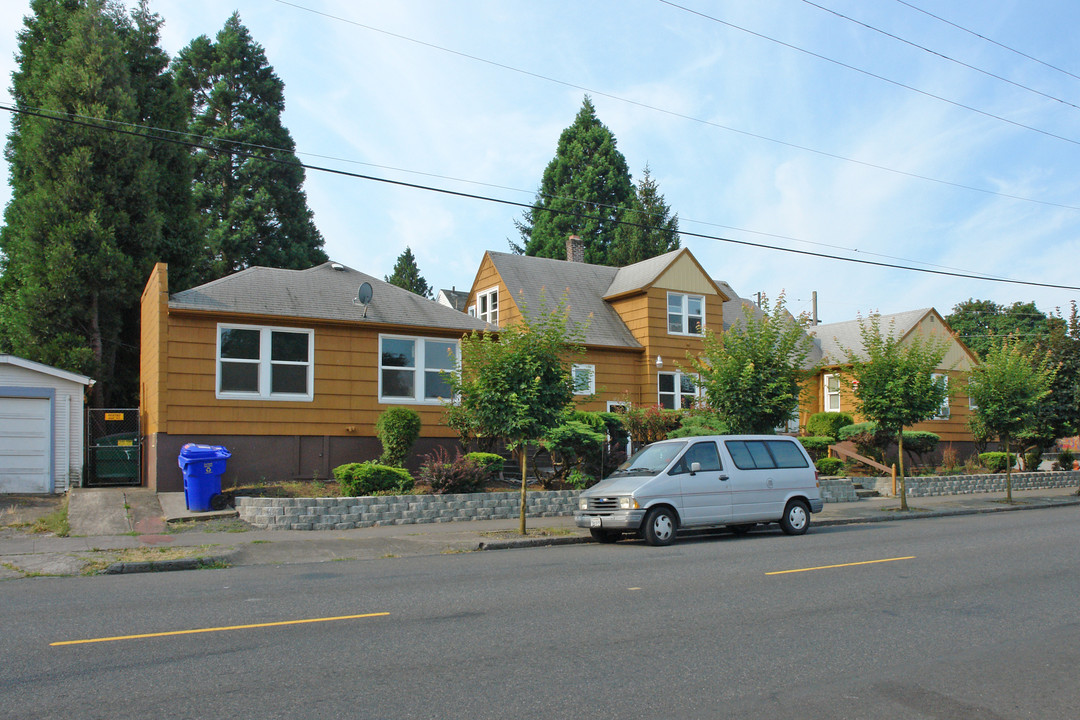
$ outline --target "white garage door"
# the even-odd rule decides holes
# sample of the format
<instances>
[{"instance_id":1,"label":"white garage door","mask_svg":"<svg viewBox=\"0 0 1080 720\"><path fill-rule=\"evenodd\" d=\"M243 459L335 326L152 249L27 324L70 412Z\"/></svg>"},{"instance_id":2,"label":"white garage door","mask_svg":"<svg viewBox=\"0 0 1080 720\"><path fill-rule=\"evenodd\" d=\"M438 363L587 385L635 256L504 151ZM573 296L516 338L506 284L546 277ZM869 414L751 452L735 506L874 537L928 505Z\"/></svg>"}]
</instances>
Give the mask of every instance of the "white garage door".
<instances>
[{"instance_id":1,"label":"white garage door","mask_svg":"<svg viewBox=\"0 0 1080 720\"><path fill-rule=\"evenodd\" d=\"M44 398L0 397L0 493L50 493L51 466L50 399Z\"/></svg>"}]
</instances>

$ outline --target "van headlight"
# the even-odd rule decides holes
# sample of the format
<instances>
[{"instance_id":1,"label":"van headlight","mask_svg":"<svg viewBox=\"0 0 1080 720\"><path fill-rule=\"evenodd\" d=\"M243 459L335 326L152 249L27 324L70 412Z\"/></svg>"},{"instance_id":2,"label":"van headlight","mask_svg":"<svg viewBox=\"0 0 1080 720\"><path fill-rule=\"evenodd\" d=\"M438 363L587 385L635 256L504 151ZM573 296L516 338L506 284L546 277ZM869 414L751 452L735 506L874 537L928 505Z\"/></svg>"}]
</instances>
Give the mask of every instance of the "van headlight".
<instances>
[{"instance_id":1,"label":"van headlight","mask_svg":"<svg viewBox=\"0 0 1080 720\"><path fill-rule=\"evenodd\" d=\"M635 498L631 496L619 497L619 507L623 510L638 509L639 505Z\"/></svg>"},{"instance_id":2,"label":"van headlight","mask_svg":"<svg viewBox=\"0 0 1080 720\"><path fill-rule=\"evenodd\" d=\"M582 510L588 510L588 500L584 496L579 499L579 508Z\"/></svg>"}]
</instances>

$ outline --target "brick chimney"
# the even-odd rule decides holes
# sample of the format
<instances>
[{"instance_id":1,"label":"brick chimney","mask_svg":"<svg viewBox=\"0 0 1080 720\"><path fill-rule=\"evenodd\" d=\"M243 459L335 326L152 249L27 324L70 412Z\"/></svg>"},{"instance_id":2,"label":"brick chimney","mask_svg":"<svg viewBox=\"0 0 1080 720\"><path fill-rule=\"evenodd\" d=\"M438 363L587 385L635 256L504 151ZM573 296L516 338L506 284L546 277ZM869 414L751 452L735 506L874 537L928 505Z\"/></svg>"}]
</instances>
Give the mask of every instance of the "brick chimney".
<instances>
[{"instance_id":1,"label":"brick chimney","mask_svg":"<svg viewBox=\"0 0 1080 720\"><path fill-rule=\"evenodd\" d=\"M573 234L568 236L566 243L566 260L572 262L585 263L584 243L582 239L578 236Z\"/></svg>"}]
</instances>

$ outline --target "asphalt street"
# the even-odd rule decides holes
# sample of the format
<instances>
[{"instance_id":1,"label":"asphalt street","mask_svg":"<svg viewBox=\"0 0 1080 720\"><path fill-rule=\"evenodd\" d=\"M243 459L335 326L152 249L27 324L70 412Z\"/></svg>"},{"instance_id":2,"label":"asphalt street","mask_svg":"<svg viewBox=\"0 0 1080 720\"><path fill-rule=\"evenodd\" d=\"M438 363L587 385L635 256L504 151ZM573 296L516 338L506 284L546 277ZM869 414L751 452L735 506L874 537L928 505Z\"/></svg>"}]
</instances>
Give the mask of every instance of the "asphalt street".
<instances>
[{"instance_id":1,"label":"asphalt street","mask_svg":"<svg viewBox=\"0 0 1080 720\"><path fill-rule=\"evenodd\" d=\"M689 538L669 547L583 544L507 551L86 578L32 578L0 584L0 716L15 718L222 717L296 718L490 718L633 717L714 718L766 713L770 717L877 718L1080 718L1080 629L1076 507L819 528L802 537L786 537L777 531Z\"/></svg>"}]
</instances>

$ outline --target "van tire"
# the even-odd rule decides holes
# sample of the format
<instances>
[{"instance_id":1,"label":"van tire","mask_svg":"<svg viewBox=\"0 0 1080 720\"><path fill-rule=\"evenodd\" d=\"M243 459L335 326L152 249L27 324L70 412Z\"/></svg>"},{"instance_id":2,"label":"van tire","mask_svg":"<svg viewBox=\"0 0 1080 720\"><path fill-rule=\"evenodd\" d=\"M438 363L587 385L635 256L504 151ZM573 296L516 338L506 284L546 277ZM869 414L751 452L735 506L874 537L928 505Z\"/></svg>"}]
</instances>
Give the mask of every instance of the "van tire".
<instances>
[{"instance_id":1,"label":"van tire","mask_svg":"<svg viewBox=\"0 0 1080 720\"><path fill-rule=\"evenodd\" d=\"M614 531L597 528L590 528L590 534L595 542L608 544L617 542L622 536L621 532Z\"/></svg>"},{"instance_id":2,"label":"van tire","mask_svg":"<svg viewBox=\"0 0 1080 720\"><path fill-rule=\"evenodd\" d=\"M801 500L790 500L785 508L784 514L780 520L780 526L784 533L788 535L801 535L806 533L810 523L810 514L808 506Z\"/></svg>"},{"instance_id":3,"label":"van tire","mask_svg":"<svg viewBox=\"0 0 1080 720\"><path fill-rule=\"evenodd\" d=\"M650 546L665 546L671 544L675 537L677 529L677 520L673 511L666 507L657 507L650 510L646 515L642 527L642 533L645 540Z\"/></svg>"}]
</instances>

